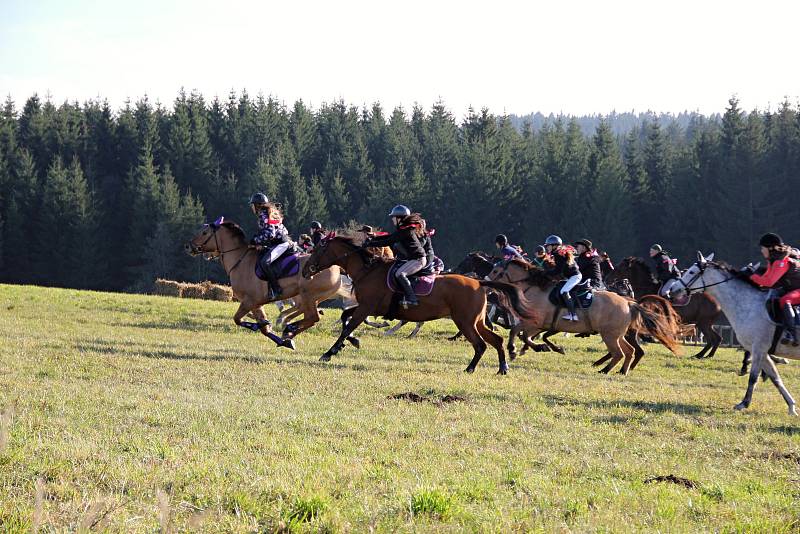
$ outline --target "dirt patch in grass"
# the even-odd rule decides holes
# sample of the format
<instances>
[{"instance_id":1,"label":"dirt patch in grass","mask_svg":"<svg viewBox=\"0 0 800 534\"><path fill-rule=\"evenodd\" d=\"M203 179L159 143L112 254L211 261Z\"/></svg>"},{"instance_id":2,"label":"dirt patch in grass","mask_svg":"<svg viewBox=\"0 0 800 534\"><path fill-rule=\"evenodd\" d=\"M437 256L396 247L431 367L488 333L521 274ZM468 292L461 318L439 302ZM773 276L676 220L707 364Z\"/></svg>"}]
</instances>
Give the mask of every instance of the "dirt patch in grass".
<instances>
[{"instance_id":1,"label":"dirt patch in grass","mask_svg":"<svg viewBox=\"0 0 800 534\"><path fill-rule=\"evenodd\" d=\"M465 402L467 398L456 395L445 395L441 396L433 394L422 395L412 392L406 392L388 396L387 399L392 400L404 400L410 402L414 402L418 403L423 402L429 402L438 405L442 405L455 402Z\"/></svg>"},{"instance_id":2,"label":"dirt patch in grass","mask_svg":"<svg viewBox=\"0 0 800 534\"><path fill-rule=\"evenodd\" d=\"M689 479L684 478L680 477L671 474L669 475L664 475L652 477L644 480L644 483L647 484L657 482L669 482L674 484L683 486L689 489L693 489L697 487L697 483Z\"/></svg>"}]
</instances>

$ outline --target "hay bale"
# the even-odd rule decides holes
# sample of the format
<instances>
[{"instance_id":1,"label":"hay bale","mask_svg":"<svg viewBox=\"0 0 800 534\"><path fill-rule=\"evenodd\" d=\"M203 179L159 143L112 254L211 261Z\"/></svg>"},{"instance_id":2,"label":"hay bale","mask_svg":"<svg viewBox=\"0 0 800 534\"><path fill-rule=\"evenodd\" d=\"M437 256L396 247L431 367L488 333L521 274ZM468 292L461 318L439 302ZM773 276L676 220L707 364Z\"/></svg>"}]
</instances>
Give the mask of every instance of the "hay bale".
<instances>
[{"instance_id":1,"label":"hay bale","mask_svg":"<svg viewBox=\"0 0 800 534\"><path fill-rule=\"evenodd\" d=\"M182 297L182 284L175 281L163 279L156 279L154 286L153 292L157 295L178 297Z\"/></svg>"},{"instance_id":2,"label":"hay bale","mask_svg":"<svg viewBox=\"0 0 800 534\"><path fill-rule=\"evenodd\" d=\"M205 287L199 284L183 284L182 296L185 298L203 298L206 291Z\"/></svg>"},{"instance_id":3,"label":"hay bale","mask_svg":"<svg viewBox=\"0 0 800 534\"><path fill-rule=\"evenodd\" d=\"M207 290L205 294L205 298L212 300L223 301L228 302L233 300L233 294L232 289L228 286L219 285L215 284L211 284L211 287Z\"/></svg>"}]
</instances>

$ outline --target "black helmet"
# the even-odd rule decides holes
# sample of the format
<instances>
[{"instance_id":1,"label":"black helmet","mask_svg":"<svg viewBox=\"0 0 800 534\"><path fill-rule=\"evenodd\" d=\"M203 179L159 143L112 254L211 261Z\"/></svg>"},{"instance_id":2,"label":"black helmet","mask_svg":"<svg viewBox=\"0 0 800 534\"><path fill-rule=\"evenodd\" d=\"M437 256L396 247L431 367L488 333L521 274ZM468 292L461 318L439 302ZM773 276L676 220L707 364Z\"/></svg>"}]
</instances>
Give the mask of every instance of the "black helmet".
<instances>
[{"instance_id":1,"label":"black helmet","mask_svg":"<svg viewBox=\"0 0 800 534\"><path fill-rule=\"evenodd\" d=\"M561 246L563 243L562 239L559 236L555 235L549 235L545 241L545 245L548 245Z\"/></svg>"},{"instance_id":2,"label":"black helmet","mask_svg":"<svg viewBox=\"0 0 800 534\"><path fill-rule=\"evenodd\" d=\"M778 235L774 233L766 233L760 238L759 245L763 247L770 248L783 244L782 238Z\"/></svg>"},{"instance_id":3,"label":"black helmet","mask_svg":"<svg viewBox=\"0 0 800 534\"><path fill-rule=\"evenodd\" d=\"M268 198L264 193L259 192L253 194L250 199L250 204L260 205L262 204L266 204L269 202Z\"/></svg>"},{"instance_id":4,"label":"black helmet","mask_svg":"<svg viewBox=\"0 0 800 534\"><path fill-rule=\"evenodd\" d=\"M546 249L542 245L538 245L535 249L535 254L544 254L546 253Z\"/></svg>"},{"instance_id":5,"label":"black helmet","mask_svg":"<svg viewBox=\"0 0 800 534\"><path fill-rule=\"evenodd\" d=\"M588 249L586 250L591 250L592 248L592 243L590 240L586 239L581 239L575 242L576 247L578 245L583 245Z\"/></svg>"},{"instance_id":6,"label":"black helmet","mask_svg":"<svg viewBox=\"0 0 800 534\"><path fill-rule=\"evenodd\" d=\"M310 225L310 228L314 230L318 230L322 229L322 224L318 221L312 221Z\"/></svg>"},{"instance_id":7,"label":"black helmet","mask_svg":"<svg viewBox=\"0 0 800 534\"><path fill-rule=\"evenodd\" d=\"M508 243L508 237L503 234L498 234L495 238L495 243L499 244L503 246L507 245Z\"/></svg>"},{"instance_id":8,"label":"black helmet","mask_svg":"<svg viewBox=\"0 0 800 534\"><path fill-rule=\"evenodd\" d=\"M406 206L402 205L398 205L393 208L389 214L389 217L403 217L411 215L411 210Z\"/></svg>"}]
</instances>

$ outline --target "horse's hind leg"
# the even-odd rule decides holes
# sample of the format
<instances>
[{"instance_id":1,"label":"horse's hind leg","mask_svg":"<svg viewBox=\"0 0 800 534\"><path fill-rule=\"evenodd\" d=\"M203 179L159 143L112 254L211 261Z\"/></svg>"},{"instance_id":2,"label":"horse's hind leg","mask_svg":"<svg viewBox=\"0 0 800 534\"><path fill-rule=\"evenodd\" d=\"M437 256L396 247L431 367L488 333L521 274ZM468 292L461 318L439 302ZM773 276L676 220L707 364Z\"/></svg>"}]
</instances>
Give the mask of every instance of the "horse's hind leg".
<instances>
[{"instance_id":1,"label":"horse's hind leg","mask_svg":"<svg viewBox=\"0 0 800 534\"><path fill-rule=\"evenodd\" d=\"M788 411L789 415L797 415L795 407L795 402L791 395L786 388L774 363L769 356L762 359L762 366L763 370L782 395L788 407Z\"/></svg>"},{"instance_id":2,"label":"horse's hind leg","mask_svg":"<svg viewBox=\"0 0 800 534\"><path fill-rule=\"evenodd\" d=\"M605 374L609 373L616 365L621 360L626 356L621 349L619 343L620 337L614 334L605 333L601 333L601 337L606 345L612 357L610 362L602 369L598 372Z\"/></svg>"},{"instance_id":3,"label":"horse's hind leg","mask_svg":"<svg viewBox=\"0 0 800 534\"><path fill-rule=\"evenodd\" d=\"M638 364L644 355L646 353L639 343L637 335L635 332L631 332L626 335L625 339L630 343L634 350L634 359L630 367L630 370L633 370Z\"/></svg>"},{"instance_id":4,"label":"horse's hind leg","mask_svg":"<svg viewBox=\"0 0 800 534\"><path fill-rule=\"evenodd\" d=\"M620 371L620 374L627 375L631 367L635 350L633 346L629 343L624 336L619 338L619 344L621 349L625 354L624 358L624 362Z\"/></svg>"},{"instance_id":5,"label":"horse's hind leg","mask_svg":"<svg viewBox=\"0 0 800 534\"><path fill-rule=\"evenodd\" d=\"M468 324L462 319L458 320L454 318L453 320L460 331L472 345L474 349L474 355L471 361L465 370L468 373L473 373L476 367L487 347L486 344L479 334L474 324Z\"/></svg>"},{"instance_id":6,"label":"horse's hind leg","mask_svg":"<svg viewBox=\"0 0 800 534\"><path fill-rule=\"evenodd\" d=\"M701 359L713 357L722 340L721 336L714 330L710 322L706 322L697 325L706 340L706 343L702 350L695 355L694 358Z\"/></svg>"},{"instance_id":7,"label":"horse's hind leg","mask_svg":"<svg viewBox=\"0 0 800 534\"><path fill-rule=\"evenodd\" d=\"M749 351L744 351L743 359L741 368L738 374L740 376L744 376L747 374L748 370L751 360L751 355Z\"/></svg>"},{"instance_id":8,"label":"horse's hind leg","mask_svg":"<svg viewBox=\"0 0 800 534\"><path fill-rule=\"evenodd\" d=\"M611 353L607 353L607 354L599 359L592 363L592 366L596 367L601 365L606 362L613 357Z\"/></svg>"},{"instance_id":9,"label":"horse's hind leg","mask_svg":"<svg viewBox=\"0 0 800 534\"><path fill-rule=\"evenodd\" d=\"M512 361L516 359L517 355L515 344L515 340L520 333L522 329L521 324L517 324L510 329L508 341L506 347L508 351L509 359Z\"/></svg>"},{"instance_id":10,"label":"horse's hind leg","mask_svg":"<svg viewBox=\"0 0 800 534\"><path fill-rule=\"evenodd\" d=\"M476 325L476 328L480 337L491 345L498 352L499 367L498 374L505 375L508 371L508 365L506 360L502 337L497 334L488 328L481 319Z\"/></svg>"},{"instance_id":11,"label":"horse's hind leg","mask_svg":"<svg viewBox=\"0 0 800 534\"><path fill-rule=\"evenodd\" d=\"M407 337L408 338L415 338L419 333L423 325L423 322L417 322L416 325L412 331Z\"/></svg>"},{"instance_id":12,"label":"horse's hind leg","mask_svg":"<svg viewBox=\"0 0 800 534\"><path fill-rule=\"evenodd\" d=\"M558 353L564 355L566 351L561 347L548 340L551 336L556 334L557 332L552 331L548 331L543 335L542 340L545 344L547 346L552 350Z\"/></svg>"}]
</instances>

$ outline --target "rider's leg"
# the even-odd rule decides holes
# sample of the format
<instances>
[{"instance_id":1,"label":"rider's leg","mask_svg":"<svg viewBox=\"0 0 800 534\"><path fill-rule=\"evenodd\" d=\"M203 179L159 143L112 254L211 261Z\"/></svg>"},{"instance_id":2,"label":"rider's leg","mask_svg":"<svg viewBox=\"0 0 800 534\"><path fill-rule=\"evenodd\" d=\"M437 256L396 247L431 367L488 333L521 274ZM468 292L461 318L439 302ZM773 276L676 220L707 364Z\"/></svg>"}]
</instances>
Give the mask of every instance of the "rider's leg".
<instances>
[{"instance_id":1,"label":"rider's leg","mask_svg":"<svg viewBox=\"0 0 800 534\"><path fill-rule=\"evenodd\" d=\"M264 270L270 289L270 299L277 299L282 293L282 289L278 278L273 267L273 262L279 258L292 245L288 242L279 244L271 249L269 253L268 264Z\"/></svg>"},{"instance_id":2,"label":"rider's leg","mask_svg":"<svg viewBox=\"0 0 800 534\"><path fill-rule=\"evenodd\" d=\"M796 318L794 310L794 305L800 303L800 289L789 292L780 298L779 302L780 302L783 313L784 325L786 336L781 342L785 344L790 343L794 346L798 346L798 342L796 330Z\"/></svg>"},{"instance_id":3,"label":"rider's leg","mask_svg":"<svg viewBox=\"0 0 800 534\"><path fill-rule=\"evenodd\" d=\"M582 277L580 273L579 273L567 279L567 280L560 292L562 298L568 310L568 314L562 317L564 319L574 321L579 321L578 317L576 313L575 303L570 293L571 290L581 281Z\"/></svg>"},{"instance_id":4,"label":"rider's leg","mask_svg":"<svg viewBox=\"0 0 800 534\"><path fill-rule=\"evenodd\" d=\"M423 258L418 260L414 259L406 261L397 270L395 276L404 293L404 297L401 301L401 305L405 307L418 305L418 301L415 294L408 277L418 272L425 267L427 259Z\"/></svg>"}]
</instances>

